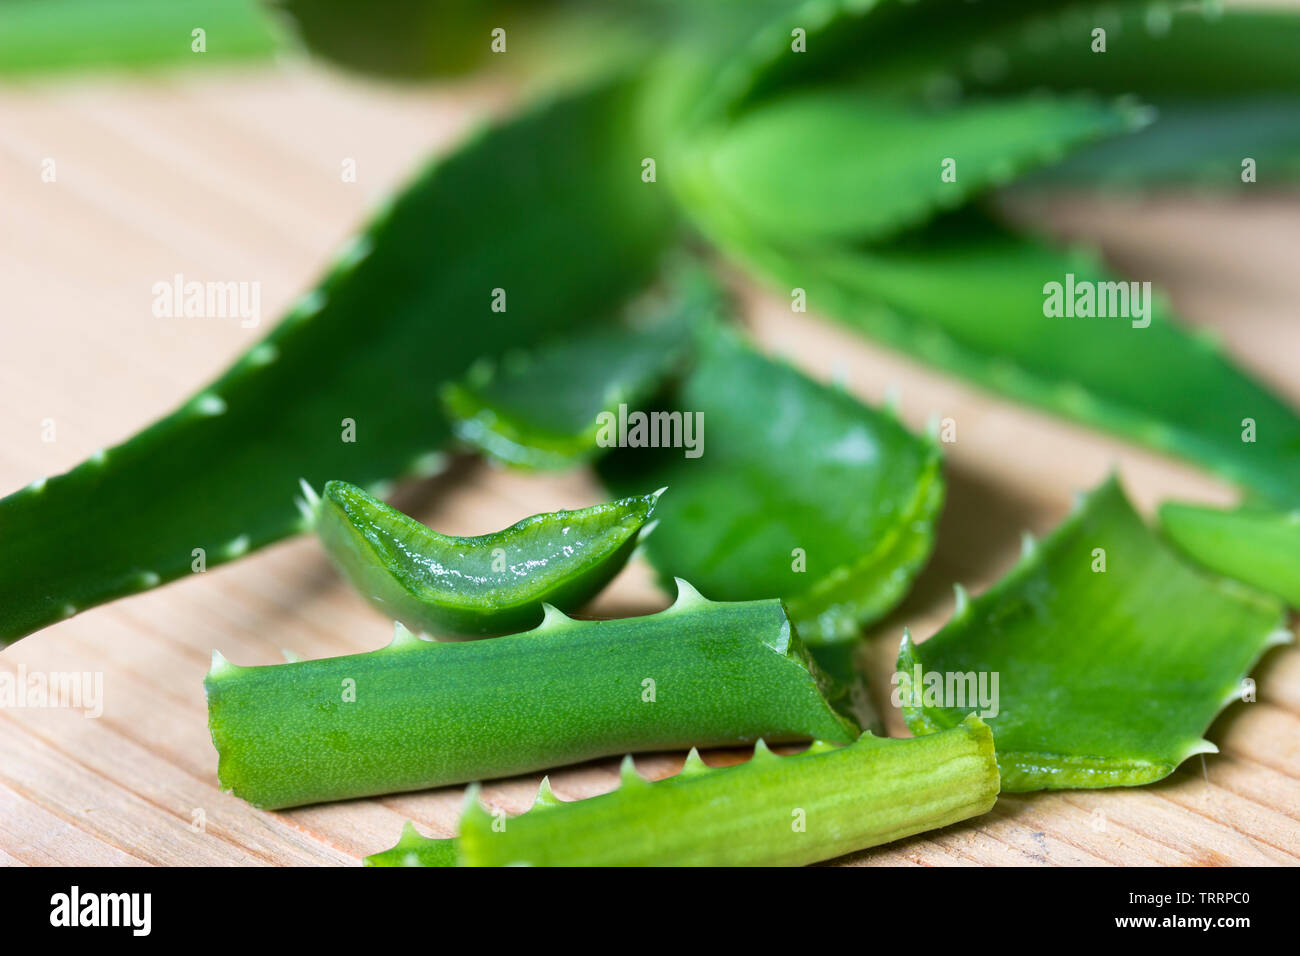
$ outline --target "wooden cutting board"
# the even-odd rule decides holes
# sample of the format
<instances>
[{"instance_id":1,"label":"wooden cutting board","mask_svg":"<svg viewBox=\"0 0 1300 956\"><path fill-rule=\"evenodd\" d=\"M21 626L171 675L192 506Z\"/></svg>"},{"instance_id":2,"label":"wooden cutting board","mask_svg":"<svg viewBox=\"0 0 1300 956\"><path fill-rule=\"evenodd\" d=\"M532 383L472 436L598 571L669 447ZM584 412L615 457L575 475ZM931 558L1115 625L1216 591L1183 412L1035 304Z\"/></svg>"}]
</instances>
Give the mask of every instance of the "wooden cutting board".
<instances>
[{"instance_id":1,"label":"wooden cutting board","mask_svg":"<svg viewBox=\"0 0 1300 956\"><path fill-rule=\"evenodd\" d=\"M69 467L169 410L259 336L383 195L427 156L509 101L506 91L483 85L438 91L393 90L292 63L253 71L0 87L0 176L4 229L0 233L0 493ZM312 540L296 540L159 590L84 613L0 652L0 666L11 671L85 671L103 676L103 714L95 719L67 709L0 709L0 860L14 864L346 864L391 845L408 817L431 835L453 834L462 795L459 787L275 813L260 812L218 791L201 684L213 647L241 665L277 662L284 647L306 658L360 651L385 644L391 627L343 586ZM754 337L820 378L838 378L872 404L897 390L904 419L918 429L933 412L957 420L959 440L947 447L950 490L935 557L904 604L869 639L879 700L887 702L891 664L903 626L928 637L951 612L954 580L978 594L1015 562L1022 529L1044 534L1067 513L1072 495L1118 467L1131 494L1146 511L1166 496L1229 504L1233 491L1188 467L984 394L811 317L791 316L787 302L736 280ZM1258 702L1231 707L1210 732L1223 753L1190 761L1166 781L1142 789L1008 796L983 818L854 856L852 864L1296 864L1300 845L1300 650L1274 651L1257 671ZM1216 329L1239 358L1299 405L1300 200L1261 187L1250 202L1183 198L1100 203L1084 198L1017 204L1017 214L1098 244L1119 268L1165 286L1188 321ZM442 478L406 489L397 503L448 534L482 534L535 512L592 504L603 496L588 476L524 477L466 459ZM247 330L234 320L157 319L151 314L152 285L179 272L193 278L260 280L264 325ZM644 566L633 564L591 608L597 616L643 613L667 605ZM551 778L562 799L588 798L615 785L616 760L557 771ZM485 800L512 813L526 809L540 779L535 775L487 785ZM640 757L641 772L660 777L677 771L681 753ZM888 713L889 732L906 734L897 713ZM741 760L742 754L714 752L710 762ZM358 181L340 176L351 159ZM51 159L56 181L41 181Z\"/></svg>"}]
</instances>

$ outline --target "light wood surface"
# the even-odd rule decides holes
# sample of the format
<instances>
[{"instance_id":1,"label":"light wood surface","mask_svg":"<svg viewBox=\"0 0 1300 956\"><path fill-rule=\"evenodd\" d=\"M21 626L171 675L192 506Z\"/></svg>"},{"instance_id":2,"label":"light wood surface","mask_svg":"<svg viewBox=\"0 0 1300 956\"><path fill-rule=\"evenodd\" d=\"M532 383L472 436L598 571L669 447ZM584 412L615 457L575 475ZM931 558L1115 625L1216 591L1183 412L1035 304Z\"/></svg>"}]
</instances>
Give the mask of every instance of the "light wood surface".
<instances>
[{"instance_id":1,"label":"light wood surface","mask_svg":"<svg viewBox=\"0 0 1300 956\"><path fill-rule=\"evenodd\" d=\"M508 99L501 89L392 90L293 63L254 71L0 87L0 494L71 466L166 412L261 335L283 306L306 287L370 208L435 148L444 147ZM218 791L201 682L214 646L238 664L277 663L282 647L308 658L360 651L385 644L391 626L356 598L329 567L314 541L302 538L155 591L87 612L0 652L0 668L103 673L104 713L97 720L59 709L0 709L0 861L10 864L350 864L393 843L408 817L433 836L453 833L462 795L458 787L269 814ZM957 419L958 441L947 447L950 491L935 557L902 607L871 633L869 650L879 700L888 701L890 667L903 626L928 637L950 614L954 580L978 593L1015 562L1022 528L1044 534L1067 513L1072 496L1118 466L1129 491L1144 511L1168 496L1229 504L1234 492L1194 469L992 397L817 320L790 315L786 300L737 281L754 337L822 379L838 377L873 404L896 388L905 420L920 429L932 412ZM1163 783L1135 790L1007 796L984 818L856 855L852 864L1296 864L1300 848L1300 650L1273 651L1257 672L1258 702L1231 707L1210 732L1223 753L1192 760ZM1299 406L1300 198L1264 192L1251 202L1174 197L1122 203L1062 198L1046 209L1020 202L1018 214L1093 243L1133 276L1163 284L1188 322L1216 328L1239 358ZM529 513L598 502L601 491L588 476L525 477L465 459L440 479L404 490L397 502L443 532L468 534L497 529ZM151 285L178 272L194 278L260 280L264 324L247 330L233 320L157 319L151 313ZM650 611L666 605L645 567L634 563L590 609L603 617ZM591 796L615 785L616 760L556 771L553 787L564 800ZM488 783L485 800L512 813L527 808L539 776ZM682 754L640 757L641 772L661 777L677 771ZM359 182L341 182L341 163L355 158ZM57 182L40 181L46 158L56 162ZM889 713L889 732L906 734L897 713ZM742 754L713 752L710 762L736 761ZM42 440L46 419L55 422L55 441Z\"/></svg>"}]
</instances>

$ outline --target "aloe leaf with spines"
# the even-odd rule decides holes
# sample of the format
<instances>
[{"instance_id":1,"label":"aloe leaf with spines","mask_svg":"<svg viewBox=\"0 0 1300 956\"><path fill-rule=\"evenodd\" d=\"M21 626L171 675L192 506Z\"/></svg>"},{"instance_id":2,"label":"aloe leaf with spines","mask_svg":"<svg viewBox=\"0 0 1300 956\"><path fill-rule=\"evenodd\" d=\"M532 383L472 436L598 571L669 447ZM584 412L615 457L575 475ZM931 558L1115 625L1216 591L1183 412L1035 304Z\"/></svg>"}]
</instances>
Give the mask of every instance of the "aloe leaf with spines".
<instances>
[{"instance_id":1,"label":"aloe leaf with spines","mask_svg":"<svg viewBox=\"0 0 1300 956\"><path fill-rule=\"evenodd\" d=\"M219 755L218 775L222 788L261 808L273 808L426 788L522 773L630 751L735 745L763 738L775 741L818 739L847 744L860 730L847 711L846 690L816 667L779 600L721 604L707 600L683 581L671 608L645 617L600 621L577 621L550 607L537 629L476 643L424 641L398 625L393 643L380 650L350 656L255 667L236 667L217 655L205 681L212 738Z\"/></svg>"},{"instance_id":2,"label":"aloe leaf with spines","mask_svg":"<svg viewBox=\"0 0 1300 956\"><path fill-rule=\"evenodd\" d=\"M944 491L940 452L936 441L912 434L891 414L870 409L843 389L815 382L790 365L761 356L729 329L714 325L702 331L693 371L667 400L673 407L702 418L706 438L695 457L682 448L625 447L603 458L598 465L604 482L619 495L636 483L660 482L672 488L658 506L656 533L645 542L645 555L665 579L674 576L699 579L701 588L725 601L780 596L809 646L856 640L862 625L883 615L900 599L930 553Z\"/></svg>"},{"instance_id":3,"label":"aloe leaf with spines","mask_svg":"<svg viewBox=\"0 0 1300 956\"><path fill-rule=\"evenodd\" d=\"M987 96L1033 88L1135 95L1150 106L1154 122L1133 136L1113 138L1084 148L1028 176L1032 185L1067 189L1093 185L1165 189L1191 183L1226 190L1243 187L1242 159L1251 157L1258 170L1251 183L1286 183L1300 175L1300 73L1295 66L1295 50L1300 47L1300 17L1282 10L1201 8L1138 4L1091 4L1062 10L1040 11L1024 21L976 31L968 40L983 56L951 57L945 67L968 95ZM903 62L894 68L877 64L861 73L863 81L882 93L919 95L927 74L900 52ZM1105 55L1093 52L1092 29L1106 30Z\"/></svg>"},{"instance_id":4,"label":"aloe leaf with spines","mask_svg":"<svg viewBox=\"0 0 1300 956\"><path fill-rule=\"evenodd\" d=\"M1044 242L1018 235L971 210L942 219L906 240L874 248L827 250L814 257L753 248L758 267L781 282L805 288L809 305L885 343L1004 394L1196 462L1271 499L1288 503L1300 495L1300 417L1282 400L1234 366L1216 342L1178 327L1162 294L1152 287L1141 317L1046 316L1047 284L1056 282L1065 296L1067 281L1131 303L1132 288L1116 279L1087 250L1057 251Z\"/></svg>"},{"instance_id":5,"label":"aloe leaf with spines","mask_svg":"<svg viewBox=\"0 0 1300 956\"><path fill-rule=\"evenodd\" d=\"M878 240L896 234L1032 169L1053 162L1079 144L1140 129L1150 114L1125 98L1106 103L1093 96L1034 93L939 108L891 101L850 87L792 92L755 106L737 118L697 134L682 154L688 170L676 180L689 210L708 223L711 234L738 232L749 240L761 234L763 243L783 247L842 241ZM951 176L945 177L943 163L951 163Z\"/></svg>"},{"instance_id":6,"label":"aloe leaf with spines","mask_svg":"<svg viewBox=\"0 0 1300 956\"><path fill-rule=\"evenodd\" d=\"M313 528L336 567L370 604L414 631L435 635L479 636L524 630L540 624L546 603L566 612L582 607L622 569L647 529L661 491L585 508L533 515L501 531L474 537L444 536L347 482L330 481L310 506Z\"/></svg>"},{"instance_id":7,"label":"aloe leaf with spines","mask_svg":"<svg viewBox=\"0 0 1300 956\"><path fill-rule=\"evenodd\" d=\"M1014 570L980 597L961 601L954 619L930 639L917 645L905 633L898 657L897 691L909 728L921 735L953 727L970 713L979 712L994 732L1004 791L1048 789L1135 786L1160 780L1191 755L1217 751L1203 736L1219 711L1242 695L1242 682L1267 648L1291 640L1281 603L1244 585L1198 572L1174 555L1133 511L1113 477L1089 495L1065 523L1027 552Z\"/></svg>"},{"instance_id":8,"label":"aloe leaf with spines","mask_svg":"<svg viewBox=\"0 0 1300 956\"><path fill-rule=\"evenodd\" d=\"M775 234L784 199L778 188L766 188L761 209L752 200L720 201L708 168L711 147L785 103L814 102L855 92L898 110L934 111L928 85L954 68L988 75L989 37L1016 36L1039 15L1052 17L1057 33L1095 7L1081 3L1047 15L1035 4L949 4L933 30L921 28L922 10L888 2L863 8L834 4L764 10L766 25L749 29L741 53L720 66L707 61L707 43L668 62L675 74L695 72L691 82L661 78L660 113L677 118L669 140L677 174L668 182L687 213L726 253L782 289L803 288L809 308L1002 393L1192 460L1277 502L1294 505L1300 482L1300 417L1288 404L1238 368L1209 340L1178 328L1162 298L1116 318L1068 319L1046 314L1048 283L1064 283L1071 272L1108 293L1115 279L1091 257L1060 253L989 221L972 208L950 213L933 203L934 221L918 225L927 204L915 195L896 200L885 179L873 180L873 155L863 152L857 178L843 155L805 151L800 180L817 210L835 210L823 235L810 219L803 228ZM1268 19L1240 21L1230 14L1203 26L1182 49L1177 28L1158 44L1144 36L1138 46L1182 67L1136 93L1163 96L1180 87L1193 102L1206 88L1190 52L1212 49L1217 22L1232 36L1267 29ZM1296 79L1283 42L1269 42L1260 75L1247 69L1248 48L1224 54L1224 71L1238 77L1225 88L1252 98L1293 91ZM1144 67L1143 54L1126 53L1118 79L1088 50L1086 31L1070 54L1081 76L1091 68L1099 78L1090 88L1108 96L1129 92ZM1048 57L1032 83L989 79L977 98L980 105L1014 102L1052 75ZM980 177L981 159L970 183L963 187L962 150L954 150L957 200L981 201L1004 176ZM940 159L931 148L916 148L911 167L933 170L934 187L940 183ZM790 55L790 30L808 19L809 53ZM765 169L780 166L769 150L753 149L750 161ZM1297 17L1279 17L1280 37L1300 30ZM866 62L851 55L869 40L879 52ZM1241 441L1248 419L1258 424L1256 444ZM1069 79L1052 88L1067 99L1079 92ZM803 206L791 200L785 214L802 223ZM1059 140L1062 159L1083 140ZM875 209L910 211L900 219L875 215ZM772 122L765 141L780 142L780 123ZM1226 397L1213 403L1198 401L1206 392ZM885 243L892 227L913 226ZM936 115L960 115L960 104ZM1049 43L1067 43L1055 33Z\"/></svg>"},{"instance_id":9,"label":"aloe leaf with spines","mask_svg":"<svg viewBox=\"0 0 1300 956\"><path fill-rule=\"evenodd\" d=\"M539 106L519 118L481 133L417 179L346 248L320 285L301 299L269 335L179 409L123 444L104 450L65 475L39 480L0 502L0 643L12 640L99 603L138 592L189 573L201 553L208 568L304 529L294 501L301 478L316 487L336 477L376 491L399 477L430 473L452 436L437 394L440 383L458 378L482 356L551 339L562 330L610 316L651 279L671 231L671 217L660 192L639 181L639 161L646 151L631 113L632 88L619 81ZM507 312L492 312L496 288L506 291ZM555 248L583 248L583 255L551 259Z\"/></svg>"},{"instance_id":10,"label":"aloe leaf with spines","mask_svg":"<svg viewBox=\"0 0 1300 956\"><path fill-rule=\"evenodd\" d=\"M669 288L656 291L638 304L625 325L597 330L528 351L515 349L498 360L484 360L472 367L465 379L445 385L441 396L460 440L506 464L533 469L565 469L587 462L601 453L609 422L617 418L621 406L635 407L653 397L669 379L681 373L690 356L693 325L716 308L717 296L712 282L697 268L670 269Z\"/></svg>"},{"instance_id":11,"label":"aloe leaf with spines","mask_svg":"<svg viewBox=\"0 0 1300 956\"><path fill-rule=\"evenodd\" d=\"M1216 572L1247 583L1285 599L1292 607L1300 608L1300 510L1283 511L1252 505L1229 511L1167 501L1159 507L1159 517L1163 533L1180 551L1199 564Z\"/></svg>"},{"instance_id":12,"label":"aloe leaf with spines","mask_svg":"<svg viewBox=\"0 0 1300 956\"><path fill-rule=\"evenodd\" d=\"M815 863L959 822L989 811L1000 789L991 731L973 716L947 732L921 738L891 739L865 734L849 745L836 747L818 740L804 753L779 757L759 741L750 761L725 768L709 768L693 749L680 774L652 783L639 776L629 756L617 791L574 802L556 801L544 785L532 809L502 823L480 804L476 787L469 791L457 839L429 840L408 826L396 847L366 859L371 866L501 866L788 866Z\"/></svg>"}]
</instances>

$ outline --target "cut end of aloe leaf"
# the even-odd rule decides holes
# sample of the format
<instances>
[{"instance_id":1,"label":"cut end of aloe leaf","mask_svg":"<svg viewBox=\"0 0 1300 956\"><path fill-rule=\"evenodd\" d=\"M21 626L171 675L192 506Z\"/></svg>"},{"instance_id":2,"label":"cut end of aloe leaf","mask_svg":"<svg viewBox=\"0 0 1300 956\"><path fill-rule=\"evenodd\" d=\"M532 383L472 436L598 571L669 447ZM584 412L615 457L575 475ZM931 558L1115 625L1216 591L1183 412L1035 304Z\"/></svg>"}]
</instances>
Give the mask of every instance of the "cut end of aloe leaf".
<instances>
[{"instance_id":1,"label":"cut end of aloe leaf","mask_svg":"<svg viewBox=\"0 0 1300 956\"><path fill-rule=\"evenodd\" d=\"M658 495L641 495L584 509L533 515L500 532L474 537L443 536L347 482L330 481L315 512L315 530L333 562L361 595L379 610L419 632L438 635L483 636L524 630L546 619L545 604L562 611L573 611L591 598L621 570L639 543L659 500Z\"/></svg>"},{"instance_id":2,"label":"cut end of aloe leaf","mask_svg":"<svg viewBox=\"0 0 1300 956\"><path fill-rule=\"evenodd\" d=\"M818 739L848 743L860 732L845 706L844 689L819 669L800 642L780 601L717 603L701 599L645 617L599 621L575 620L553 610L542 627L485 642L422 641L398 624L393 644L364 654L272 666L231 668L217 664L206 681L210 731L219 756L218 774L222 786L258 807L273 808L432 787L509 775L636 751L747 744L760 738L776 742ZM546 728L535 734L520 734L521 726Z\"/></svg>"}]
</instances>

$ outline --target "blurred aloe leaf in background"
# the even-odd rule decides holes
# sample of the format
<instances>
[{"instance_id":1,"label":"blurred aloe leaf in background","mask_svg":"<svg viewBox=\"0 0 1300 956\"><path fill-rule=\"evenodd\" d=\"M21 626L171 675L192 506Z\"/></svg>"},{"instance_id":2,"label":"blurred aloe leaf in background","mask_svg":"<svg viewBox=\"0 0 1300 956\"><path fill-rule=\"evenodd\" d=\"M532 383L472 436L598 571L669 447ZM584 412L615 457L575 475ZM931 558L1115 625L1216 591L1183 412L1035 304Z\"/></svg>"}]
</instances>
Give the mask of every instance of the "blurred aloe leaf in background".
<instances>
[{"instance_id":1,"label":"blurred aloe leaf in background","mask_svg":"<svg viewBox=\"0 0 1300 956\"><path fill-rule=\"evenodd\" d=\"M372 489L391 479L434 472L452 435L439 400L439 384L458 378L479 358L608 318L653 277L672 224L660 190L647 189L637 175L643 149L629 120L632 89L617 82L533 109L510 122L486 131L415 179L343 252L318 286L302 298L268 336L177 410L122 444L105 450L64 475L38 480L0 501L0 644L95 605L191 573L198 548L209 568L303 529L294 500L301 478L317 487L336 477ZM494 289L508 290L508 310L492 311ZM582 256L551 257L556 248L583 248Z\"/></svg>"},{"instance_id":2,"label":"blurred aloe leaf in background","mask_svg":"<svg viewBox=\"0 0 1300 956\"><path fill-rule=\"evenodd\" d=\"M0 77L68 70L130 69L165 66L174 67L266 58L284 46L284 35L259 0L21 0L5 0L0 3Z\"/></svg>"},{"instance_id":3,"label":"blurred aloe leaf in background","mask_svg":"<svg viewBox=\"0 0 1300 956\"><path fill-rule=\"evenodd\" d=\"M1119 280L1094 258L1061 252L996 221L996 189L1032 167L1050 165L1091 142L1124 145L1148 134L1134 132L1160 113L1141 109L1147 97L1188 105L1227 95L1243 108L1262 109L1300 94L1300 18L1287 14L1191 12L1161 19L1144 5L1055 4L934 2L861 4L846 1L749 7L747 32L737 38L742 16L717 31L736 52L720 65L704 32L662 58L655 104L670 147L666 180L695 224L731 257L773 281L783 294L802 289L810 311L828 314L874 338L1002 393L1199 463L1267 498L1291 504L1300 499L1300 418L1290 406L1242 371L1213 343L1180 327L1159 291ZM1123 305L1120 316L1076 318L1048 313L1049 288L1077 280ZM1240 187L1242 165L1239 160L1216 168L1224 189ZM1105 53L1090 50L1099 23L1112 23ZM1206 109L1200 136L1213 141L1216 110ZM1183 112L1178 135L1191 135Z\"/></svg>"}]
</instances>

